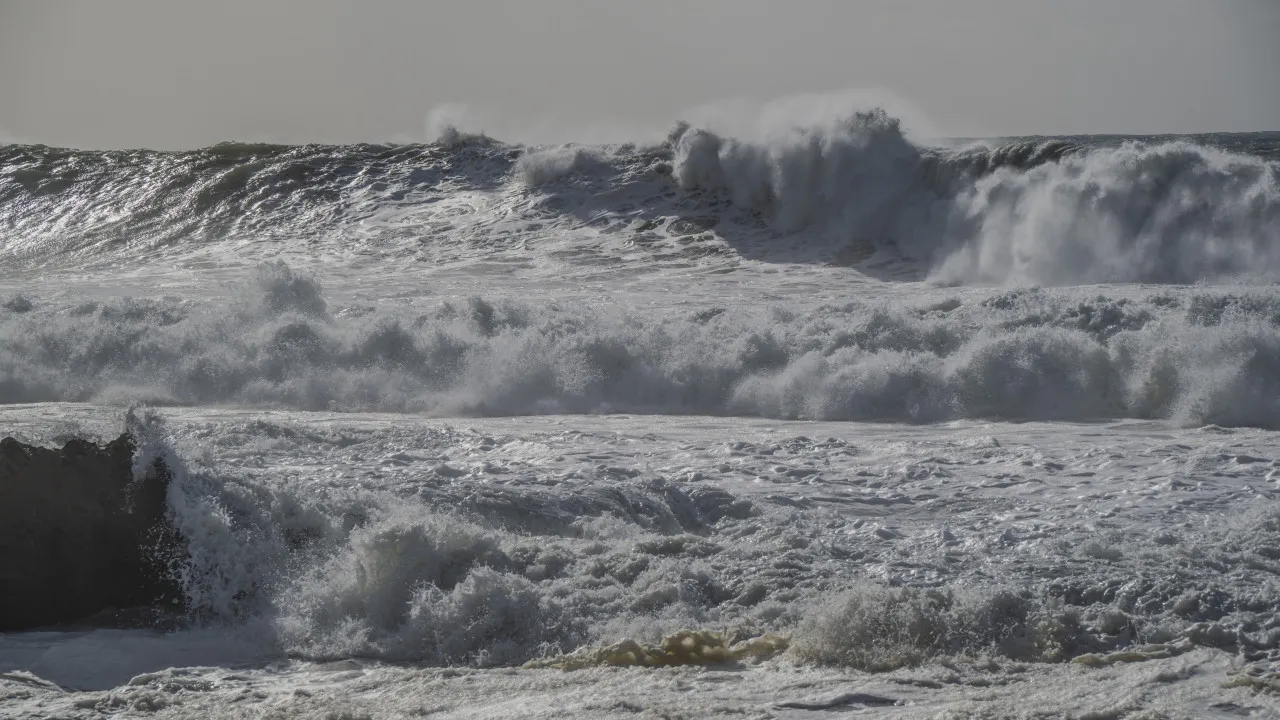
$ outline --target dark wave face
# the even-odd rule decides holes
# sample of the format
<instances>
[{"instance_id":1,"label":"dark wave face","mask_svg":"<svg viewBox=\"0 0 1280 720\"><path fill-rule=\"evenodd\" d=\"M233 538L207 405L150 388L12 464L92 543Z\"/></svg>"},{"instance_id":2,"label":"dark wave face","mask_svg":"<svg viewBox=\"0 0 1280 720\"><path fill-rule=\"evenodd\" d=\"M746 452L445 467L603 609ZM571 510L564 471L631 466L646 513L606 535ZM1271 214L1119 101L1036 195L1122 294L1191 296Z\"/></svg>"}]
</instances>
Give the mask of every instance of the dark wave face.
<instances>
[{"instance_id":1,"label":"dark wave face","mask_svg":"<svg viewBox=\"0 0 1280 720\"><path fill-rule=\"evenodd\" d=\"M663 145L527 148L459 134L433 145L294 146L225 144L189 152L83 151L24 145L0 146L0 257L12 266L31 267L113 260L143 261L174 257L219 244L275 252L340 244L395 258L407 248L463 242L483 252L510 252L514 237L567 231L585 222L625 244L657 224L679 235L674 219L694 222L688 237L715 237L738 254L763 223L767 236L797 238L828 262L881 250L918 265L935 280L958 283L1182 282L1280 272L1280 134L1125 137L1023 138L945 147L916 146L903 135L896 120L876 110L750 142L683 125ZM787 261L793 243L761 247L752 258ZM468 205L467 233L456 232L457 205Z\"/></svg>"},{"instance_id":2,"label":"dark wave face","mask_svg":"<svg viewBox=\"0 0 1280 720\"><path fill-rule=\"evenodd\" d=\"M448 149L438 146L288 146L227 143L195 151L165 152L142 150L95 152L22 145L0 146L0 227L5 235L4 252L19 257L70 255L89 256L128 247L147 251L184 243L215 242L237 236L301 238L319 228L356 222L377 204L363 201L363 194L376 194L378 203L391 203L419 190L435 190L452 181L480 187L510 170L508 151L479 148Z\"/></svg>"}]
</instances>

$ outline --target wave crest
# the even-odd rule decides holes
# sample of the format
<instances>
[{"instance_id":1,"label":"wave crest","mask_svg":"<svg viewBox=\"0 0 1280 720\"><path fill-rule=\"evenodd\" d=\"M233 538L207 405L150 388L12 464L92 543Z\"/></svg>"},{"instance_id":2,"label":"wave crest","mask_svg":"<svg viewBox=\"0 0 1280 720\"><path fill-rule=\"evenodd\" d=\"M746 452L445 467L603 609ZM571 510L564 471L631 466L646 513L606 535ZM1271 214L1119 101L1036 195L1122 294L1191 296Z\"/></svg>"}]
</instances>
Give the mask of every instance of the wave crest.
<instances>
[{"instance_id":1,"label":"wave crest","mask_svg":"<svg viewBox=\"0 0 1280 720\"><path fill-rule=\"evenodd\" d=\"M620 307L561 307L477 298L412 310L348 308L331 311L316 281L281 265L272 265L231 302L202 304L126 299L63 307L34 298L29 309L0 311L0 402L108 400L144 396L168 403L481 415L623 412L925 422L964 418L1083 420L1111 417L1169 418L1184 424L1275 426L1280 415L1280 305L1272 293L1156 295L1138 300L1022 290L919 307L879 303L851 303L800 311L784 308L703 308L694 312L636 316Z\"/></svg>"},{"instance_id":2,"label":"wave crest","mask_svg":"<svg viewBox=\"0 0 1280 720\"><path fill-rule=\"evenodd\" d=\"M743 142L698 129L682 130L674 143L675 175L682 187L722 193L739 206L765 216L778 234L808 232L824 243L873 244L929 263L932 279L944 282L1067 284L1099 282L1187 283L1202 279L1280 272L1280 163L1182 141L1153 143L1130 142L1114 147L1087 148L1069 140L1019 141L993 147L950 151L918 147L906 139L897 120L880 111L855 114L836 123L795 129L761 142Z\"/></svg>"},{"instance_id":3,"label":"wave crest","mask_svg":"<svg viewBox=\"0 0 1280 720\"><path fill-rule=\"evenodd\" d=\"M897 119L878 109L800 124L758 139L742 139L683 124L660 146L526 148L484 139L411 146L287 146L230 144L178 153L139 151L86 152L31 146L0 146L0 253L14 261L75 263L117 255L144 262L223 243L292 249L313 242L399 257L457 233L478 252L501 254L526 249L504 240L552 233L595 246L604 234L627 246L632 220L657 224L661 213L702 217L729 246L741 249L755 240L754 218L765 219L773 235L788 236L817 253L795 254L793 241L753 255L761 259L834 258L849 246L872 248L922 265L936 282L1052 285L1106 282L1183 283L1235 276L1280 274L1280 140L1267 136L1235 141L1220 136L1183 139L1035 138L953 148L922 146L907 139ZM465 227L452 224L452 211L477 214ZM454 204L434 215L433 206Z\"/></svg>"}]
</instances>

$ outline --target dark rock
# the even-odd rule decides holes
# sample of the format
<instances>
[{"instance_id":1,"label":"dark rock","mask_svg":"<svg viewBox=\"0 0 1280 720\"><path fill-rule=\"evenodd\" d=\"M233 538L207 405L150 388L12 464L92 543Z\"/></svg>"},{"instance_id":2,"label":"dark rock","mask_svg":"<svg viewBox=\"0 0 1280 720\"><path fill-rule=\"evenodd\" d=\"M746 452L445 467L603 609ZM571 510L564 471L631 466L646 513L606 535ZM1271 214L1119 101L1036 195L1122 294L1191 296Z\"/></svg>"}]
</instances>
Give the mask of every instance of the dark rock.
<instances>
[{"instance_id":1,"label":"dark rock","mask_svg":"<svg viewBox=\"0 0 1280 720\"><path fill-rule=\"evenodd\" d=\"M146 476L135 482L131 471L135 444L130 436L124 435L104 446L74 438L59 450L28 446L8 437L0 441L0 631L66 624L94 616L100 619L141 607L178 608L182 594L170 567L183 551L181 540L166 519L169 472L158 459Z\"/></svg>"}]
</instances>

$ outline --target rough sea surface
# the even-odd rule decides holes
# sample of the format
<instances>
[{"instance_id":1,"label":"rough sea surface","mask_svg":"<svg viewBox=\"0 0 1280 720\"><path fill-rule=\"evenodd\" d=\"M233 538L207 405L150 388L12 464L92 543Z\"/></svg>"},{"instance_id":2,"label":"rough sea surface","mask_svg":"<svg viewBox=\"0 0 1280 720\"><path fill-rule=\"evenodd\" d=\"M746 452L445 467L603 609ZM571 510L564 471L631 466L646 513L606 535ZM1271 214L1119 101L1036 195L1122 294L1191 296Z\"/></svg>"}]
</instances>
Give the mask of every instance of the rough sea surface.
<instances>
[{"instance_id":1,"label":"rough sea surface","mask_svg":"<svg viewBox=\"0 0 1280 720\"><path fill-rule=\"evenodd\" d=\"M0 145L0 432L33 443L134 432L146 458L161 456L174 471L169 515L190 546L177 568L188 608L153 628L76 627L0 635L0 717L673 718L987 717L1227 718L1280 716L1280 176L1280 133L1178 137L1047 137L925 143L906 136L892 117L871 110L740 137L682 124L663 143L528 148L450 131L434 145L282 146L227 144L187 152L91 151Z\"/></svg>"}]
</instances>

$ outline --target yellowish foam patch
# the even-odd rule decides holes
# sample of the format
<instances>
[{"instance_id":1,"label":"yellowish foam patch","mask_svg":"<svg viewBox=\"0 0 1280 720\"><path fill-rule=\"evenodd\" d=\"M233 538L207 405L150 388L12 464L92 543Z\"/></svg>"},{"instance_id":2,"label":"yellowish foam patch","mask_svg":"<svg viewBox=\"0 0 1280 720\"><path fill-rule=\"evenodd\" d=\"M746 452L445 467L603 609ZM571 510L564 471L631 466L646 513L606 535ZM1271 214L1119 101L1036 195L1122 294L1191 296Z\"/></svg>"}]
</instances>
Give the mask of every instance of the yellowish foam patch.
<instances>
[{"instance_id":1,"label":"yellowish foam patch","mask_svg":"<svg viewBox=\"0 0 1280 720\"><path fill-rule=\"evenodd\" d=\"M1249 689L1257 693L1262 693L1271 695L1280 694L1280 672L1270 672L1262 674L1240 674L1223 684L1223 688L1232 688L1241 687Z\"/></svg>"},{"instance_id":2,"label":"yellowish foam patch","mask_svg":"<svg viewBox=\"0 0 1280 720\"><path fill-rule=\"evenodd\" d=\"M664 667L698 665L715 665L754 659L762 659L785 651L789 645L789 637L768 634L732 644L719 632L704 630L683 630L663 637L659 646L628 639L604 647L582 648L563 656L529 661L524 668L553 668L572 670L603 666L628 667Z\"/></svg>"},{"instance_id":3,"label":"yellowish foam patch","mask_svg":"<svg viewBox=\"0 0 1280 720\"><path fill-rule=\"evenodd\" d=\"M1081 655L1074 658L1071 662L1092 667L1103 667L1120 663L1129 663L1168 658L1181 654L1191 648L1181 644L1153 644L1107 653L1093 653Z\"/></svg>"}]
</instances>

